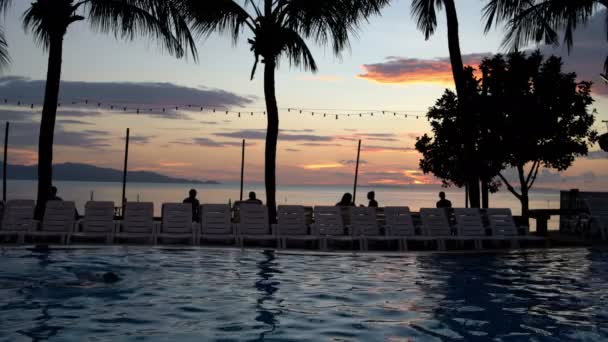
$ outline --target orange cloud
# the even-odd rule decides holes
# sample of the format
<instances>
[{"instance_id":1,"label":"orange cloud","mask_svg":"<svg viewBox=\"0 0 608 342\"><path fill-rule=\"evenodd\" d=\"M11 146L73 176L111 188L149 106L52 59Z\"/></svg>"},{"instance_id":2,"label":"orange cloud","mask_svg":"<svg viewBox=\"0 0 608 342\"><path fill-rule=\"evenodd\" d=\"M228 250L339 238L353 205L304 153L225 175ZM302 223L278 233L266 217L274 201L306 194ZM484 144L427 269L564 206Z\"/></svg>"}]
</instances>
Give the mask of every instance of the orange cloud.
<instances>
[{"instance_id":1,"label":"orange cloud","mask_svg":"<svg viewBox=\"0 0 608 342\"><path fill-rule=\"evenodd\" d=\"M302 168L309 170L320 170L325 169L340 168L344 166L343 164L335 163L327 163L325 164L311 164L301 165Z\"/></svg>"},{"instance_id":2,"label":"orange cloud","mask_svg":"<svg viewBox=\"0 0 608 342\"><path fill-rule=\"evenodd\" d=\"M161 167L174 168L188 167L192 166L192 163L176 162L166 162L162 161L158 163Z\"/></svg>"},{"instance_id":3,"label":"orange cloud","mask_svg":"<svg viewBox=\"0 0 608 342\"><path fill-rule=\"evenodd\" d=\"M357 76L360 78L379 83L394 84L438 84L450 86L453 85L453 79L450 62L449 58L422 59L388 56L385 62L363 65L364 73ZM462 56L464 63L476 67L484 57L491 56L487 53L476 53Z\"/></svg>"},{"instance_id":4,"label":"orange cloud","mask_svg":"<svg viewBox=\"0 0 608 342\"><path fill-rule=\"evenodd\" d=\"M32 150L23 149L15 148L8 148L8 159L7 157L8 163L22 165L32 165L37 164L38 158L37 152Z\"/></svg>"}]
</instances>

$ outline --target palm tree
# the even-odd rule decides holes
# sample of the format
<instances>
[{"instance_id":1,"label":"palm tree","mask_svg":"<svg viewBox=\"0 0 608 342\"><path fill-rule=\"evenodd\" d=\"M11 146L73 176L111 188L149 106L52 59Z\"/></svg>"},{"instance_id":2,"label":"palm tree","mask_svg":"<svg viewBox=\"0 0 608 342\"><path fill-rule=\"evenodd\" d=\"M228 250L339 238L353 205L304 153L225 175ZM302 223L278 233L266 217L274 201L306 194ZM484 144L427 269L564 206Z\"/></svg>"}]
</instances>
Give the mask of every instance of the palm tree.
<instances>
[{"instance_id":1,"label":"palm tree","mask_svg":"<svg viewBox=\"0 0 608 342\"><path fill-rule=\"evenodd\" d=\"M258 2L251 0L216 0L212 1L182 0L191 16L193 30L206 36L214 32L230 34L236 44L244 30L248 30L251 37L248 41L255 58L251 74L252 79L261 56L264 67L264 88L267 113L267 130L265 152L265 180L267 201L271 222L276 221L276 151L279 129L279 115L275 90L275 71L281 58L286 57L290 64L308 71L316 72L318 68L314 58L305 40L310 39L322 45L331 44L334 54L338 55L349 46L349 36L357 31L361 22L380 11L391 0L265 0Z\"/></svg>"},{"instance_id":2,"label":"palm tree","mask_svg":"<svg viewBox=\"0 0 608 342\"><path fill-rule=\"evenodd\" d=\"M461 52L459 40L459 26L457 13L454 0L412 0L412 14L416 20L418 28L424 33L425 39L429 39L435 32L437 25L437 9L445 8L447 20L448 36L448 45L453 76L459 101L464 106L466 106L467 101L465 72ZM480 198L479 177L475 175L475 170L471 169L466 172L471 178L467 183L469 200L472 207L480 207ZM467 168L470 168L473 152L473 146L465 146L465 164ZM466 108L462 112L467 113Z\"/></svg>"},{"instance_id":3,"label":"palm tree","mask_svg":"<svg viewBox=\"0 0 608 342\"><path fill-rule=\"evenodd\" d=\"M186 55L189 48L196 60L196 49L187 24L179 9L172 1L153 0L35 0L23 15L24 28L32 32L36 40L48 53L48 66L43 108L40 128L38 158L38 188L36 217L40 218L43 214L47 196L52 180L53 140L60 85L64 36L71 24L88 19L92 27L100 32L112 33L125 39L134 39L136 35L158 38L168 52L178 57ZM10 4L11 0L0 0L0 10Z\"/></svg>"},{"instance_id":4,"label":"palm tree","mask_svg":"<svg viewBox=\"0 0 608 342\"><path fill-rule=\"evenodd\" d=\"M6 41L2 27L0 25L0 71L9 64L10 60L8 52L8 45ZM0 0L0 17L5 12L11 0Z\"/></svg>"},{"instance_id":5,"label":"palm tree","mask_svg":"<svg viewBox=\"0 0 608 342\"><path fill-rule=\"evenodd\" d=\"M563 31L564 35L563 40L570 51L574 42L574 33L578 26L586 24L596 14L603 8L608 22L608 0L495 0L489 0L484 9L484 16L486 20L486 33L490 30L494 24L506 22L507 26L507 33L503 41L503 45L516 49L526 46L532 42L554 45L560 44L558 31ZM608 73L608 57L604 65L604 71Z\"/></svg>"}]
</instances>

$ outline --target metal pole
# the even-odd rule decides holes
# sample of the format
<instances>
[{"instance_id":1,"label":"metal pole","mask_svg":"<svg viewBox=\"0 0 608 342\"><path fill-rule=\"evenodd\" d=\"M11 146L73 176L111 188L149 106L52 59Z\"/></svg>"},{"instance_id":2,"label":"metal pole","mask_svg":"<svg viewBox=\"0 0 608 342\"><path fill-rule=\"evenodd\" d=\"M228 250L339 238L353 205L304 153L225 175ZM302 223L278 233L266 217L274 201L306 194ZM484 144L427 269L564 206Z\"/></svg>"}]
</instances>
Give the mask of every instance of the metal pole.
<instances>
[{"instance_id":1,"label":"metal pole","mask_svg":"<svg viewBox=\"0 0 608 342\"><path fill-rule=\"evenodd\" d=\"M7 165L8 167L7 158L8 154L7 152L8 144L9 128L10 124L7 120L5 130L4 149L3 170L3 201L6 202L7 198Z\"/></svg>"},{"instance_id":2,"label":"metal pole","mask_svg":"<svg viewBox=\"0 0 608 342\"><path fill-rule=\"evenodd\" d=\"M131 129L127 128L126 133L125 152L124 165L123 172L122 193L122 197L121 201L122 201L123 214L124 214L124 210L126 199L125 201L126 195L126 188L127 174L128 158L129 144L130 130Z\"/></svg>"},{"instance_id":3,"label":"metal pole","mask_svg":"<svg viewBox=\"0 0 608 342\"><path fill-rule=\"evenodd\" d=\"M468 188L468 184L465 184L465 208L469 208L469 197Z\"/></svg>"},{"instance_id":4,"label":"metal pole","mask_svg":"<svg viewBox=\"0 0 608 342\"><path fill-rule=\"evenodd\" d=\"M356 197L357 184L358 178L358 174L360 158L361 144L361 140L359 140L358 145L357 158L356 163L356 167L354 183L353 198L353 204L355 203Z\"/></svg>"},{"instance_id":5,"label":"metal pole","mask_svg":"<svg viewBox=\"0 0 608 342\"><path fill-rule=\"evenodd\" d=\"M245 139L243 139L242 144L242 158L241 169L240 188L240 201L243 201L244 181L244 176L245 156L245 147L246 143Z\"/></svg>"}]
</instances>

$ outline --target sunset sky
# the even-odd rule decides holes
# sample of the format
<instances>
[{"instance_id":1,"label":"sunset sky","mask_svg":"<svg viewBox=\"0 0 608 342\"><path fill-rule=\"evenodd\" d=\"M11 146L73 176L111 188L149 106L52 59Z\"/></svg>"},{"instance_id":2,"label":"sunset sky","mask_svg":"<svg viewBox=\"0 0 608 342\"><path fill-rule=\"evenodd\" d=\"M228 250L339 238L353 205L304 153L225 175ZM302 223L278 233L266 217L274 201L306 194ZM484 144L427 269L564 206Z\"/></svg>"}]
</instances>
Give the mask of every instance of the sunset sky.
<instances>
[{"instance_id":1,"label":"sunset sky","mask_svg":"<svg viewBox=\"0 0 608 342\"><path fill-rule=\"evenodd\" d=\"M235 47L229 37L216 35L198 40L199 62L176 59L161 51L156 42L144 41L126 42L92 32L85 22L72 25L65 39L60 110L56 131L55 162L77 162L121 169L125 128L130 127L133 135L130 157L131 168L196 179L226 181L238 180L240 173L241 139L247 139L246 178L260 183L263 179L263 154L266 123L261 68L253 81L249 80L253 59L246 41L247 33ZM418 30L410 13L410 1L400 0L384 10L382 17L373 18L352 41L352 49L339 58L333 56L330 48L320 47L309 41L320 68L319 74L304 73L283 62L277 74L277 94L281 118L278 154L278 184L351 184L358 138L363 140L361 178L363 184L405 184L438 183L432 176L422 174L418 167L419 154L413 150L415 138L430 130L424 114L447 87L453 87L449 62L444 12L440 12L438 31L428 42ZM15 164L35 164L36 146L46 67L46 56L23 29L20 20L29 1L16 1L2 23L7 35L12 63L0 77L0 100L8 99L9 105L0 106L0 120L13 123L9 162ZM595 128L603 134L607 128L600 121L608 119L608 85L602 84L599 75L606 52L605 27L601 16L576 34L574 51L568 56L564 48L540 47L545 52L565 56L566 70L576 71L581 79L594 81L594 107L598 112ZM484 35L481 11L483 0L458 0L462 51L465 62L474 65L491 53L501 52L502 29ZM608 155L594 146L589 157L578 159L570 170L560 174L544 169L538 183L542 187L606 190L608 186ZM336 120L335 114L350 114ZM17 100L26 105L15 106Z\"/></svg>"}]
</instances>

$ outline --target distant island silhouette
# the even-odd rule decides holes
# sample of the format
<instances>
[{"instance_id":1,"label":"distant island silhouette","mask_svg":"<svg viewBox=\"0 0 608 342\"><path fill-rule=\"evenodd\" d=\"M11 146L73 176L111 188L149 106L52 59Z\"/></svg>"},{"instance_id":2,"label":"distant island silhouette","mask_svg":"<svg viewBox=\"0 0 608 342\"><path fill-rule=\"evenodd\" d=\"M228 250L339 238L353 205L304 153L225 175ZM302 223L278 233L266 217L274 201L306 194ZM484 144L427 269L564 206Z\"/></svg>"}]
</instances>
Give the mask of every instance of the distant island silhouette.
<instances>
[{"instance_id":1,"label":"distant island silhouette","mask_svg":"<svg viewBox=\"0 0 608 342\"><path fill-rule=\"evenodd\" d=\"M98 167L93 165L76 163L62 163L53 165L53 179L57 181L78 181L101 182L122 182L122 171L114 169ZM206 184L222 184L216 181L210 180L205 181L176 178L149 171L129 171L127 178L128 182L143 183L183 183ZM37 165L9 165L7 171L7 178L17 180L37 180Z\"/></svg>"}]
</instances>

